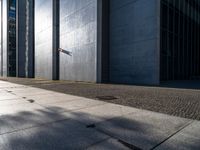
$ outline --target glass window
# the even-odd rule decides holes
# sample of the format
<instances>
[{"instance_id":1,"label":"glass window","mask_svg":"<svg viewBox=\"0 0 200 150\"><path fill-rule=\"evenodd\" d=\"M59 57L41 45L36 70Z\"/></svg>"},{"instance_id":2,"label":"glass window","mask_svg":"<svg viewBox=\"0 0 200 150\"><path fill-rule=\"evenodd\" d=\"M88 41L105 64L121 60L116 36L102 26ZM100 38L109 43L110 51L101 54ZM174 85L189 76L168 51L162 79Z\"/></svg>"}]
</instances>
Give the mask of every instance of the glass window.
<instances>
[{"instance_id":1,"label":"glass window","mask_svg":"<svg viewBox=\"0 0 200 150\"><path fill-rule=\"evenodd\" d=\"M8 30L8 38L9 42L8 47L8 76L16 76L16 0L9 0L9 4L8 17L8 25L9 23Z\"/></svg>"}]
</instances>

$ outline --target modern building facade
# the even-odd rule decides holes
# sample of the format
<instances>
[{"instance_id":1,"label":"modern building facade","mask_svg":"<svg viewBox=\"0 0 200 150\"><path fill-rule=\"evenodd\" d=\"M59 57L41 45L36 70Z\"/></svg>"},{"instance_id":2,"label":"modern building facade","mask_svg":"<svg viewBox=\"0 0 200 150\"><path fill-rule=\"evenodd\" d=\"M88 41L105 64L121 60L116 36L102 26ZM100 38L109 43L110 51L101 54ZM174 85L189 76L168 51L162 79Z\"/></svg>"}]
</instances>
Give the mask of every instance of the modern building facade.
<instances>
[{"instance_id":1,"label":"modern building facade","mask_svg":"<svg viewBox=\"0 0 200 150\"><path fill-rule=\"evenodd\" d=\"M33 21L34 12L33 1L29 0L1 0L0 2L0 6L1 10L0 13L1 23L0 28L1 26L0 35L1 39L0 40L0 72L1 76L22 77L34 77L34 19Z\"/></svg>"},{"instance_id":2,"label":"modern building facade","mask_svg":"<svg viewBox=\"0 0 200 150\"><path fill-rule=\"evenodd\" d=\"M106 83L143 84L158 85L161 81L194 79L200 76L200 29L200 0L99 0L0 0L0 15L1 19L0 28L0 72L2 76L30 77L60 80L67 80Z\"/></svg>"}]
</instances>

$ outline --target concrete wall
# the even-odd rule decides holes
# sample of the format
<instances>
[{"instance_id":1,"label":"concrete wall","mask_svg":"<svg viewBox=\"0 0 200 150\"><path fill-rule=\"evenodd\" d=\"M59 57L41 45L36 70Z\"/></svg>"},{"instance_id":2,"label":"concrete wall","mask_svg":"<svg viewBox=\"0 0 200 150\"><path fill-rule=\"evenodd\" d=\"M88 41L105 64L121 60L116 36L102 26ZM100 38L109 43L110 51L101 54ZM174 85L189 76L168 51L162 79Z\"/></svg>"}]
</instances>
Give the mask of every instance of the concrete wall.
<instances>
[{"instance_id":1,"label":"concrete wall","mask_svg":"<svg viewBox=\"0 0 200 150\"><path fill-rule=\"evenodd\" d=\"M60 0L60 47L68 52L72 52L71 56L62 51L60 54L60 79L65 80L88 81L93 82L97 82L97 0Z\"/></svg>"},{"instance_id":2,"label":"concrete wall","mask_svg":"<svg viewBox=\"0 0 200 150\"><path fill-rule=\"evenodd\" d=\"M7 28L7 24L8 26L7 21L8 19L7 18L8 14L7 16L8 12L8 4L7 0L2 0L2 52L1 54L3 59L2 62L2 74L3 76L7 76L7 49L8 41Z\"/></svg>"},{"instance_id":3,"label":"concrete wall","mask_svg":"<svg viewBox=\"0 0 200 150\"><path fill-rule=\"evenodd\" d=\"M111 14L110 15L110 78L111 82L119 83L138 84L159 84L159 62L160 58L159 49L159 35L159 18L160 0L111 0L110 7Z\"/></svg>"},{"instance_id":4,"label":"concrete wall","mask_svg":"<svg viewBox=\"0 0 200 150\"><path fill-rule=\"evenodd\" d=\"M53 50L52 46L53 36L53 0L35 0L35 77L40 78L52 79L52 64Z\"/></svg>"},{"instance_id":5,"label":"concrete wall","mask_svg":"<svg viewBox=\"0 0 200 150\"><path fill-rule=\"evenodd\" d=\"M2 76L2 1L0 1L0 76Z\"/></svg>"},{"instance_id":6,"label":"concrete wall","mask_svg":"<svg viewBox=\"0 0 200 150\"><path fill-rule=\"evenodd\" d=\"M160 57L159 45L160 43L159 38L160 34L159 25L160 20L159 18L160 0L110 0L110 30L109 34L105 33L105 25L101 21L108 22L100 17L105 17L103 5L100 0L60 0L60 31L58 36L60 39L59 45L55 41L57 32L58 22L54 22L58 19L53 16L53 9L57 10L53 4L57 4L55 0L35 0L35 12L34 16L35 22L35 56L35 66L28 61L33 55L33 51L29 51L31 43L27 44L26 37L33 38L33 30L32 21L28 22L25 14L26 10L24 6L25 0L17 0L20 1L18 12L20 18L18 24L18 54L19 58L18 71L19 76L27 76L27 64L29 73L34 67L35 77L39 78L54 79L57 75L57 62L59 59L59 76L61 80L67 80L97 82L101 81L102 76L107 78L108 71L110 74L110 81L117 83L159 84L159 63ZM3 6L2 43L1 55L2 61L2 72L6 77L7 73L7 0L2 0ZM59 46L65 50L59 53L60 59L57 56L57 46ZM103 41L103 35L111 35L109 40ZM30 28L27 36L27 30L25 30L25 24L29 24ZM104 63L105 54L110 63ZM108 49L107 45L110 45L110 53L107 54ZM101 45L104 42L105 46ZM101 72L106 72L105 74Z\"/></svg>"}]
</instances>

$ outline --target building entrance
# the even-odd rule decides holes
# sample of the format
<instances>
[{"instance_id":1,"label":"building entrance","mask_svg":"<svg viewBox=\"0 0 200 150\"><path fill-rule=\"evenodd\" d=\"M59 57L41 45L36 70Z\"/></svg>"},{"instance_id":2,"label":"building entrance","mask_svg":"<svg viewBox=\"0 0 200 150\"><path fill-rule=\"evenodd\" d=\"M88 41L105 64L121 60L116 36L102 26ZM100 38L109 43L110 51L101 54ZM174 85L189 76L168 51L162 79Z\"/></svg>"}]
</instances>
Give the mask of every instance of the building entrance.
<instances>
[{"instance_id":1,"label":"building entrance","mask_svg":"<svg viewBox=\"0 0 200 150\"><path fill-rule=\"evenodd\" d=\"M185 80L194 79L200 76L200 41L199 43L200 35L200 0L162 0L161 3L161 58L160 67L161 81L172 80Z\"/></svg>"}]
</instances>

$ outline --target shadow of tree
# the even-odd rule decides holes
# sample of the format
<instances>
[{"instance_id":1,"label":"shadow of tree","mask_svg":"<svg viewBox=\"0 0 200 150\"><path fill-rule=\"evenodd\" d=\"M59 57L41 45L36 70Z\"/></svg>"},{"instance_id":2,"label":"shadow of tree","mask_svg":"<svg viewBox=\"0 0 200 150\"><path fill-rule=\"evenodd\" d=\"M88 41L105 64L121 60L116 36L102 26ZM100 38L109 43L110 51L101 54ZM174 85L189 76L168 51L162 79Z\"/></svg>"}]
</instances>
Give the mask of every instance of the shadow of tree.
<instances>
[{"instance_id":1,"label":"shadow of tree","mask_svg":"<svg viewBox=\"0 0 200 150\"><path fill-rule=\"evenodd\" d=\"M119 139L129 144L133 144L134 147L139 149L142 148L149 149L163 141L166 137L165 132L156 131L151 124L146 124L125 118L126 117L117 117L110 120L106 120L106 118L92 115L92 114L68 111L67 109L61 111L65 113L56 113L50 110L60 109L64 109L59 107L55 108L48 107L45 109L38 109L34 111L24 111L9 115L4 115L0 117L0 150L57 150L86 149L92 145L100 144L111 138ZM128 148L126 144L126 147L120 143L110 145L108 144L103 144L103 149L110 149L111 146L114 149L121 149L120 146L124 148ZM95 124L94 128L87 128L88 123ZM84 122L82 118L87 118L88 121ZM97 122L100 120L105 120L101 122ZM109 125L105 123L109 121ZM186 144L185 147L190 148Z\"/></svg>"}]
</instances>

